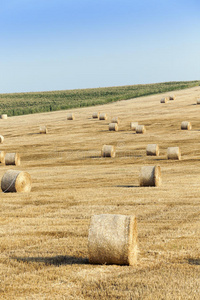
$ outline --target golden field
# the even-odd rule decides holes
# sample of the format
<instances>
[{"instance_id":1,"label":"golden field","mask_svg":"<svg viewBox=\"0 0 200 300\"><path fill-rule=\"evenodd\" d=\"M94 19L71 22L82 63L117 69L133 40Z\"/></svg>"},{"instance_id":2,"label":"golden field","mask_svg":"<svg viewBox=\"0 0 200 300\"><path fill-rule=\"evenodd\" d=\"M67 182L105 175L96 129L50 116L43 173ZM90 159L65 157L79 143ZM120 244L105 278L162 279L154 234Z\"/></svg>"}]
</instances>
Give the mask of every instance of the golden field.
<instances>
[{"instance_id":1,"label":"golden field","mask_svg":"<svg viewBox=\"0 0 200 300\"><path fill-rule=\"evenodd\" d=\"M20 152L21 167L0 165L0 178L10 168L29 172L32 178L32 190L29 194L9 193L1 193L0 206L0 299L200 299L200 289L200 117L200 105L196 105L196 100L200 95L200 86L176 92L176 100L161 104L160 99L170 93L127 100L101 106L40 114L11 117L6 120L0 120L1 128L0 133L6 138L0 149L9 152ZM134 266L94 265L88 264L88 251L87 247L89 222L92 215L101 213L136 215L138 222L138 263ZM139 187L139 179L140 168L146 165L161 165L162 185L158 187ZM182 154L182 161L166 160L167 147L179 146ZM116 158L101 158L101 149L104 144L116 145ZM146 145L154 142L160 146L160 157L146 156ZM137 121L146 127L146 134L139 135L130 130L130 121ZM108 127L111 117L120 116L119 132L109 132ZM106 112L109 120L101 121L91 118L94 111ZM191 121L192 131L181 130L181 121ZM49 130L47 135L39 134L39 128L45 124ZM67 120L67 112L73 112L76 119L72 121Z\"/></svg>"}]
</instances>

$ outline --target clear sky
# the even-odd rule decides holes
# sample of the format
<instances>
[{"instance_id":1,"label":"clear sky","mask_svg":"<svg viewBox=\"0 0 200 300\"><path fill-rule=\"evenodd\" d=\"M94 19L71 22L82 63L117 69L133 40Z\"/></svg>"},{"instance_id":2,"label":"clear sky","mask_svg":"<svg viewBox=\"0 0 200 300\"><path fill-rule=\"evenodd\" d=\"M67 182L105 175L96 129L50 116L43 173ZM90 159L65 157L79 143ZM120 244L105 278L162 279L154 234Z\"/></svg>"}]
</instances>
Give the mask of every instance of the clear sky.
<instances>
[{"instance_id":1,"label":"clear sky","mask_svg":"<svg viewBox=\"0 0 200 300\"><path fill-rule=\"evenodd\" d=\"M185 80L200 80L200 0L194 0L49 0L0 0L0 93L57 90L98 87Z\"/></svg>"}]
</instances>

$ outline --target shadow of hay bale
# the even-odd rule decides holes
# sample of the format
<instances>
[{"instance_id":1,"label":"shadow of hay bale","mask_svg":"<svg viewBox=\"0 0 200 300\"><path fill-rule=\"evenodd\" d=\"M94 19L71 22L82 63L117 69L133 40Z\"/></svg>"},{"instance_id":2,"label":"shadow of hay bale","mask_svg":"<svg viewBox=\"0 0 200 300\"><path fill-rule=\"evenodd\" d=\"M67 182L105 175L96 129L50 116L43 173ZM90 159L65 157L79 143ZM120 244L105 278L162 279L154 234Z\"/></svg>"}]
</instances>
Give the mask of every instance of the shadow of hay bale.
<instances>
[{"instance_id":1,"label":"shadow of hay bale","mask_svg":"<svg viewBox=\"0 0 200 300\"><path fill-rule=\"evenodd\" d=\"M188 263L191 265L200 265L200 259L188 259Z\"/></svg>"}]
</instances>

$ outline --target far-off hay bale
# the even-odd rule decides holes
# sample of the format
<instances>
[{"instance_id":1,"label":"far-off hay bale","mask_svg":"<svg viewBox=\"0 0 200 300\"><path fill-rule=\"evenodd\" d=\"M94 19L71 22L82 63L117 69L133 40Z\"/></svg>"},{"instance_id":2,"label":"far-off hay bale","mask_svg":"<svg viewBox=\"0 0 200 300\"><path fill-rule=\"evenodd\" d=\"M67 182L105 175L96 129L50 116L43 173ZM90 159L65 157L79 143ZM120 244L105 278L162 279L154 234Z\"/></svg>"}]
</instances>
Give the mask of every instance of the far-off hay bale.
<instances>
[{"instance_id":1,"label":"far-off hay bale","mask_svg":"<svg viewBox=\"0 0 200 300\"><path fill-rule=\"evenodd\" d=\"M146 131L146 129L144 125L137 125L135 130L137 134L144 134Z\"/></svg>"},{"instance_id":2,"label":"far-off hay bale","mask_svg":"<svg viewBox=\"0 0 200 300\"><path fill-rule=\"evenodd\" d=\"M95 112L92 114L92 118L95 118L93 119L98 118L99 118L99 112Z\"/></svg>"},{"instance_id":3,"label":"far-off hay bale","mask_svg":"<svg viewBox=\"0 0 200 300\"><path fill-rule=\"evenodd\" d=\"M105 113L100 113L99 118L99 120L107 120L107 114Z\"/></svg>"},{"instance_id":4,"label":"far-off hay bale","mask_svg":"<svg viewBox=\"0 0 200 300\"><path fill-rule=\"evenodd\" d=\"M146 150L147 157L148 156L159 156L159 146L156 144L148 144Z\"/></svg>"},{"instance_id":5,"label":"far-off hay bale","mask_svg":"<svg viewBox=\"0 0 200 300\"><path fill-rule=\"evenodd\" d=\"M75 117L73 113L68 113L67 116L67 120L75 120Z\"/></svg>"},{"instance_id":6,"label":"far-off hay bale","mask_svg":"<svg viewBox=\"0 0 200 300\"><path fill-rule=\"evenodd\" d=\"M39 133L42 134L47 134L48 132L47 128L45 127L47 126L40 126Z\"/></svg>"},{"instance_id":7,"label":"far-off hay bale","mask_svg":"<svg viewBox=\"0 0 200 300\"><path fill-rule=\"evenodd\" d=\"M168 102L168 98L167 97L163 97L160 101L160 103L167 103Z\"/></svg>"},{"instance_id":8,"label":"far-off hay bale","mask_svg":"<svg viewBox=\"0 0 200 300\"><path fill-rule=\"evenodd\" d=\"M1 188L4 193L9 192L30 192L31 190L31 176L27 172L12 170L8 170L3 176L1 182Z\"/></svg>"},{"instance_id":9,"label":"far-off hay bale","mask_svg":"<svg viewBox=\"0 0 200 300\"><path fill-rule=\"evenodd\" d=\"M200 104L200 98L197 99L197 104Z\"/></svg>"},{"instance_id":10,"label":"far-off hay bale","mask_svg":"<svg viewBox=\"0 0 200 300\"><path fill-rule=\"evenodd\" d=\"M187 121L183 121L181 124L181 130L191 130L192 128L192 127L191 123Z\"/></svg>"},{"instance_id":11,"label":"far-off hay bale","mask_svg":"<svg viewBox=\"0 0 200 300\"><path fill-rule=\"evenodd\" d=\"M4 142L4 138L1 134L0 136L0 143L3 143Z\"/></svg>"},{"instance_id":12,"label":"far-off hay bale","mask_svg":"<svg viewBox=\"0 0 200 300\"><path fill-rule=\"evenodd\" d=\"M174 95L170 95L169 98L169 100L175 100L176 98L176 96Z\"/></svg>"},{"instance_id":13,"label":"far-off hay bale","mask_svg":"<svg viewBox=\"0 0 200 300\"><path fill-rule=\"evenodd\" d=\"M135 215L129 216L124 215L106 214L102 214L98 215L93 215L91 218L88 237L88 242L89 262L95 264L106 264L129 265L134 265L137 260L137 221Z\"/></svg>"},{"instance_id":14,"label":"far-off hay bale","mask_svg":"<svg viewBox=\"0 0 200 300\"><path fill-rule=\"evenodd\" d=\"M167 157L168 159L181 160L181 152L179 147L168 147L167 152Z\"/></svg>"},{"instance_id":15,"label":"far-off hay bale","mask_svg":"<svg viewBox=\"0 0 200 300\"><path fill-rule=\"evenodd\" d=\"M119 124L120 122L119 117L113 117L111 121L111 123L115 123Z\"/></svg>"},{"instance_id":16,"label":"far-off hay bale","mask_svg":"<svg viewBox=\"0 0 200 300\"><path fill-rule=\"evenodd\" d=\"M102 148L101 152L101 156L104 157L115 157L116 151L115 152L115 147L111 145L104 145Z\"/></svg>"},{"instance_id":17,"label":"far-off hay bale","mask_svg":"<svg viewBox=\"0 0 200 300\"><path fill-rule=\"evenodd\" d=\"M118 131L118 124L116 123L110 123L109 126L109 131Z\"/></svg>"},{"instance_id":18,"label":"far-off hay bale","mask_svg":"<svg viewBox=\"0 0 200 300\"><path fill-rule=\"evenodd\" d=\"M130 128L135 131L137 126L138 126L138 122L131 122L130 124Z\"/></svg>"},{"instance_id":19,"label":"far-off hay bale","mask_svg":"<svg viewBox=\"0 0 200 300\"><path fill-rule=\"evenodd\" d=\"M6 164L5 163L5 151L0 151L0 163Z\"/></svg>"},{"instance_id":20,"label":"far-off hay bale","mask_svg":"<svg viewBox=\"0 0 200 300\"><path fill-rule=\"evenodd\" d=\"M5 165L14 165L19 166L20 164L20 155L17 153L6 153L5 158Z\"/></svg>"},{"instance_id":21,"label":"far-off hay bale","mask_svg":"<svg viewBox=\"0 0 200 300\"><path fill-rule=\"evenodd\" d=\"M1 116L0 114L0 119L7 119L7 114L2 114Z\"/></svg>"},{"instance_id":22,"label":"far-off hay bale","mask_svg":"<svg viewBox=\"0 0 200 300\"><path fill-rule=\"evenodd\" d=\"M139 180L140 184L140 186L159 186L161 183L161 171L160 166L143 166L141 169Z\"/></svg>"}]
</instances>

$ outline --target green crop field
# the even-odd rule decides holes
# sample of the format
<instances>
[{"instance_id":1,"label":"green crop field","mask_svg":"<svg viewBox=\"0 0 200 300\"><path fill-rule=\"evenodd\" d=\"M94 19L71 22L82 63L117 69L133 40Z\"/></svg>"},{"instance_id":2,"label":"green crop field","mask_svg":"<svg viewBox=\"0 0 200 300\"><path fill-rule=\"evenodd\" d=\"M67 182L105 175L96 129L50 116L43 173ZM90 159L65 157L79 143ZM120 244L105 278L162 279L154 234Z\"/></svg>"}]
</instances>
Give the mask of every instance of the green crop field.
<instances>
[{"instance_id":1,"label":"green crop field","mask_svg":"<svg viewBox=\"0 0 200 300\"><path fill-rule=\"evenodd\" d=\"M152 84L112 87L88 89L65 90L61 91L43 92L0 94L0 114L6 113L9 116L29 114L69 109L73 108L91 106L123 100L144 96L188 88L200 85L200 81L183 81L181 82L168 82Z\"/></svg>"}]
</instances>

